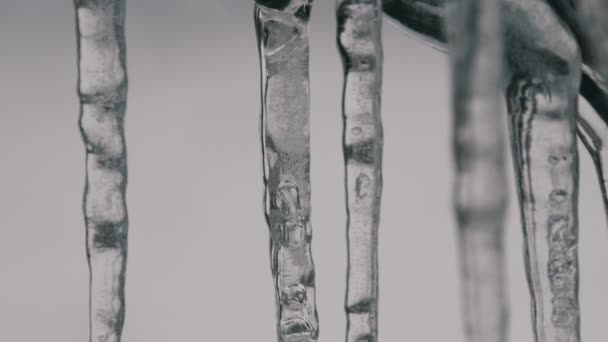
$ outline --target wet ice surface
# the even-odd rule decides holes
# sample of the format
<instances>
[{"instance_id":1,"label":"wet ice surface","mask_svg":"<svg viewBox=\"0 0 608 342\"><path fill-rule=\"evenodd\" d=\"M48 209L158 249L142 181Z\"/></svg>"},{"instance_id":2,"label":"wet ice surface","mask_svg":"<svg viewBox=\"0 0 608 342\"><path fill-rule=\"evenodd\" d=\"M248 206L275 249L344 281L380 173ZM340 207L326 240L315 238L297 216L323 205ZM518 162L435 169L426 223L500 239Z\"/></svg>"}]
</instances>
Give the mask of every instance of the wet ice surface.
<instances>
[{"instance_id":1,"label":"wet ice surface","mask_svg":"<svg viewBox=\"0 0 608 342\"><path fill-rule=\"evenodd\" d=\"M380 200L382 188L382 174L381 170L383 137L380 108L383 57L381 39L382 9L380 1L361 1L339 0L337 4L338 38L338 48L342 57L344 72L343 106L344 132L343 146L346 170L348 263L347 270L347 290L345 307L347 315L347 325L346 340L350 342L369 341L377 341L378 291L378 230L380 215Z\"/></svg>"},{"instance_id":2,"label":"wet ice surface","mask_svg":"<svg viewBox=\"0 0 608 342\"><path fill-rule=\"evenodd\" d=\"M120 342L125 314L125 304L124 291L126 266L128 221L125 196L127 177L124 131L127 85L124 30L124 0L99 0L94 1L76 1L79 75L78 91L81 105L79 124L86 149L86 182L84 198L84 208L87 242L86 248L90 271L90 341L95 342Z\"/></svg>"},{"instance_id":3,"label":"wet ice surface","mask_svg":"<svg viewBox=\"0 0 608 342\"><path fill-rule=\"evenodd\" d=\"M309 58L308 21L312 1L256 1L255 17L262 71L262 138L266 192L265 199L266 212L271 238L271 267L275 283L277 306L277 332L280 341L316 341L318 334L318 322L315 298L315 276L310 244L312 237L310 216L309 87L308 62Z\"/></svg>"},{"instance_id":4,"label":"wet ice surface","mask_svg":"<svg viewBox=\"0 0 608 342\"><path fill-rule=\"evenodd\" d=\"M511 89L512 99L520 97L521 103L509 102L513 114L511 123L516 161L520 167L518 174L521 184L519 189L527 252L526 263L534 308L534 329L538 341L574 342L580 340L580 310L578 300L578 220L577 209L578 187L578 159L572 122L564 113L559 117L551 117L551 114L544 111L555 96L566 96L562 93L549 96L545 87L540 80L522 80L513 84Z\"/></svg>"},{"instance_id":5,"label":"wet ice surface","mask_svg":"<svg viewBox=\"0 0 608 342\"><path fill-rule=\"evenodd\" d=\"M576 118L580 80L581 62L576 40L555 14L542 12L546 19L543 23L533 20L532 31L518 36L523 42L544 39L550 46L552 52L536 62L532 57L510 65L512 75L507 90L507 104L510 116L511 140L516 171L525 245L525 262L533 307L533 322L534 334L537 341L580 342L579 270L578 263L578 215L579 159L576 142ZM531 4L525 10L533 15L543 9Z\"/></svg>"}]
</instances>

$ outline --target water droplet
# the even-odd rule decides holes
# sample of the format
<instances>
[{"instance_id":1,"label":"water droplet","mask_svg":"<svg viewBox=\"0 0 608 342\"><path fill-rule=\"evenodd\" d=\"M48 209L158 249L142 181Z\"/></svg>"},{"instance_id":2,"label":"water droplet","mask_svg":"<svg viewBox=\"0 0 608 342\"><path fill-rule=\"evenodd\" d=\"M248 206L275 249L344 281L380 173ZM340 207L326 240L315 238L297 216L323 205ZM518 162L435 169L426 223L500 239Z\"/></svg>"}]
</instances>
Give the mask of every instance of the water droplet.
<instances>
[{"instance_id":1,"label":"water droplet","mask_svg":"<svg viewBox=\"0 0 608 342\"><path fill-rule=\"evenodd\" d=\"M361 134L362 132L362 128L360 127L355 127L351 130L353 134L353 135L357 136Z\"/></svg>"}]
</instances>

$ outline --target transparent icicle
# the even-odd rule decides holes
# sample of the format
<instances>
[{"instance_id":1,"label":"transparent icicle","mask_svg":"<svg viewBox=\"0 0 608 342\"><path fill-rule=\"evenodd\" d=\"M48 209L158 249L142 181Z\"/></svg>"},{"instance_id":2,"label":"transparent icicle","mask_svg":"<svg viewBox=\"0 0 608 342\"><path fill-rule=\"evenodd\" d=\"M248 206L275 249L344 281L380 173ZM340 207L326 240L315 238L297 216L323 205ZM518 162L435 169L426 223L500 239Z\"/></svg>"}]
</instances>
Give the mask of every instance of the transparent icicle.
<instances>
[{"instance_id":1,"label":"transparent icicle","mask_svg":"<svg viewBox=\"0 0 608 342\"><path fill-rule=\"evenodd\" d=\"M127 85L124 27L125 0L76 0L79 75L78 90L81 105L79 123L86 150L86 183L84 193L84 211L86 227L86 248L90 271L90 341L101 342L119 342L124 322L125 308L124 292L127 250L127 238L128 222L125 195L127 179L126 151L123 126L126 105Z\"/></svg>"},{"instance_id":2,"label":"transparent icicle","mask_svg":"<svg viewBox=\"0 0 608 342\"><path fill-rule=\"evenodd\" d=\"M577 214L578 176L578 157L576 153L576 138L570 124L566 120L547 117L556 114L535 112L541 101L546 105L551 95L541 83L523 81L516 83L510 92L512 96L511 106L514 115L511 122L514 132L514 145L516 162L520 165L518 172L526 248L526 267L533 303L533 318L536 341L543 342L576 342L580 340L579 330L578 275L578 218Z\"/></svg>"},{"instance_id":3,"label":"transparent icicle","mask_svg":"<svg viewBox=\"0 0 608 342\"><path fill-rule=\"evenodd\" d=\"M503 44L501 8L501 0L452 0L448 8L447 22L452 70L452 96L454 116L453 134L456 171L453 196L459 231L459 245L465 333L467 342L507 342L508 315L506 289L506 275L503 242L507 194L504 148L502 104L504 100L502 93L503 79Z\"/></svg>"},{"instance_id":4,"label":"transparent icicle","mask_svg":"<svg viewBox=\"0 0 608 342\"><path fill-rule=\"evenodd\" d=\"M344 126L343 141L346 175L348 263L347 274L347 288L345 308L347 315L346 342L377 341L378 271L378 252L377 247L382 185L382 175L381 171L383 135L380 113L383 53L381 41L382 7L380 0L337 0L338 31L337 35L338 47L342 58L344 71L343 108Z\"/></svg>"},{"instance_id":5,"label":"transparent icicle","mask_svg":"<svg viewBox=\"0 0 608 342\"><path fill-rule=\"evenodd\" d=\"M507 102L510 118L510 126L524 234L526 271L532 299L532 311L535 342L580 342L579 272L578 261L578 198L579 164L576 140L576 116L581 67L581 60L575 40L557 17L546 14L541 28L558 40L543 40L551 45L528 52L530 57L511 63L511 77L507 92ZM529 2L528 10L533 16L538 8ZM524 38L536 42L544 37L531 35ZM533 52L543 57L535 60Z\"/></svg>"},{"instance_id":6,"label":"transparent icicle","mask_svg":"<svg viewBox=\"0 0 608 342\"><path fill-rule=\"evenodd\" d=\"M275 283L277 310L277 329L279 341L316 341L318 334L318 318L315 300L315 271L311 253L310 194L309 107L309 52L308 23L312 0L257 0L255 6L255 20L261 65L262 91L262 138L265 187L265 209L271 237L271 268Z\"/></svg>"}]
</instances>

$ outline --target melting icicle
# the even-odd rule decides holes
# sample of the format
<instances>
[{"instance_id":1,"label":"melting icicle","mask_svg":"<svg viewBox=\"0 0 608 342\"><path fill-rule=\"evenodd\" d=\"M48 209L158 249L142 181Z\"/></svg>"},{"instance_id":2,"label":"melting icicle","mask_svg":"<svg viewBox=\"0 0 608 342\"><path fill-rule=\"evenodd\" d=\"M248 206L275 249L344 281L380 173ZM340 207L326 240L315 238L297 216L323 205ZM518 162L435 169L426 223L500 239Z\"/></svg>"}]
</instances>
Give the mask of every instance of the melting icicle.
<instances>
[{"instance_id":1,"label":"melting icicle","mask_svg":"<svg viewBox=\"0 0 608 342\"><path fill-rule=\"evenodd\" d=\"M580 338L578 292L578 260L577 251L578 229L578 156L576 148L575 118L580 80L581 62L577 42L570 30L576 28L565 8L572 5L572 1L556 0L548 3L540 1L506 1L502 7L506 36L505 43L508 73L507 102L509 110L511 136L525 238L525 259L532 302L535 339L539 342L578 342ZM426 5L420 7L418 1L406 0L387 0L384 7L387 14L407 29L422 34L423 39L444 42L442 7L447 0L420 1ZM590 102L600 105L605 104L605 96ZM588 77L583 79L595 86L602 83ZM601 128L588 137L602 136L604 132ZM417 19L418 11L422 12L422 20ZM566 20L569 24L568 29L563 25ZM581 91L585 96L585 82ZM554 12L548 4L559 10Z\"/></svg>"},{"instance_id":2,"label":"melting icicle","mask_svg":"<svg viewBox=\"0 0 608 342\"><path fill-rule=\"evenodd\" d=\"M120 342L125 312L124 290L127 252L127 238L128 222L125 195L127 178L125 141L123 125L126 105L127 81L125 52L124 19L125 5L124 0L76 0L79 73L78 91L81 105L79 123L86 149L86 183L84 195L84 211L86 226L87 254L90 272L90 341L101 342Z\"/></svg>"},{"instance_id":3,"label":"melting icicle","mask_svg":"<svg viewBox=\"0 0 608 342\"><path fill-rule=\"evenodd\" d=\"M344 117L344 152L346 168L348 263L347 276L347 292L345 305L347 316L347 342L377 341L378 273L377 246L382 180L381 170L383 137L380 110L383 54L381 40L382 8L380 0L337 0L338 44L344 67L343 113Z\"/></svg>"},{"instance_id":4,"label":"melting icicle","mask_svg":"<svg viewBox=\"0 0 608 342\"><path fill-rule=\"evenodd\" d=\"M578 192L578 162L573 125L565 113L553 113L545 111L551 104L550 95L540 80L518 80L509 88L511 123L516 162L519 167L518 175L526 244L526 266L532 295L535 333L537 341L553 341L574 342L579 341L578 266L577 246L578 236L577 198Z\"/></svg>"},{"instance_id":5,"label":"melting icicle","mask_svg":"<svg viewBox=\"0 0 608 342\"><path fill-rule=\"evenodd\" d=\"M255 6L255 20L261 65L262 89L262 139L266 193L265 198L266 215L271 234L271 266L275 284L277 307L277 328L279 341L316 341L318 334L318 320L315 299L315 280L313 259L311 255L310 192L309 112L309 65L308 22L312 0L257 0Z\"/></svg>"},{"instance_id":6,"label":"melting icicle","mask_svg":"<svg viewBox=\"0 0 608 342\"><path fill-rule=\"evenodd\" d=\"M449 31L450 53L453 74L452 81L454 120L454 130L453 134L456 169L454 189L454 201L459 229L459 245L466 340L473 342L506 342L508 320L506 290L506 275L503 245L505 211L507 197L503 129L502 100L503 63L501 9L501 0L454 0L450 5L446 20Z\"/></svg>"},{"instance_id":7,"label":"melting icicle","mask_svg":"<svg viewBox=\"0 0 608 342\"><path fill-rule=\"evenodd\" d=\"M520 37L524 43L543 41L543 47L528 51L521 59L510 64L511 77L507 92L507 102L510 118L510 127L524 230L526 270L533 303L533 324L536 342L580 342L580 311L578 297L578 195L579 165L576 141L576 118L578 93L580 81L581 63L578 46L570 33L556 16L543 12L544 18L542 25L530 26L528 34ZM541 7L528 3L526 10L531 17L537 14ZM551 33L550 41L542 35ZM520 24L530 25L528 21Z\"/></svg>"}]
</instances>

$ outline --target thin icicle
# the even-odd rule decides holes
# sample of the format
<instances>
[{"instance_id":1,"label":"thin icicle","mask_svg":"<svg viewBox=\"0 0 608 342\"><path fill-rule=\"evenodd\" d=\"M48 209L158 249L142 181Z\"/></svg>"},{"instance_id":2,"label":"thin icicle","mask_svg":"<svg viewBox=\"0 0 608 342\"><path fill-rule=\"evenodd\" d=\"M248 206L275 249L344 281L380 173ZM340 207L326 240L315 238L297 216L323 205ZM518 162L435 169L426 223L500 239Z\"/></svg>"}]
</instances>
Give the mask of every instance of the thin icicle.
<instances>
[{"instance_id":1,"label":"thin icicle","mask_svg":"<svg viewBox=\"0 0 608 342\"><path fill-rule=\"evenodd\" d=\"M501 0L451 0L447 18L452 66L452 96L454 115L454 129L453 133L456 170L454 189L454 203L457 214L465 333L467 342L507 342L508 313L505 283L506 277L503 242L507 193L504 151L503 122L505 118L502 112L503 48Z\"/></svg>"},{"instance_id":2,"label":"thin icicle","mask_svg":"<svg viewBox=\"0 0 608 342\"><path fill-rule=\"evenodd\" d=\"M337 0L338 44L344 67L343 112L344 120L344 154L346 169L348 264L347 275L347 290L345 307L347 315L347 342L377 341L378 272L378 253L377 246L382 184L382 175L381 171L383 136L380 112L383 55L381 41L382 7L380 0Z\"/></svg>"},{"instance_id":3,"label":"thin icicle","mask_svg":"<svg viewBox=\"0 0 608 342\"><path fill-rule=\"evenodd\" d=\"M595 165L598 176L606 214L608 217L608 89L601 88L601 85L585 75L581 83L581 92L585 98L589 100L595 112L579 112L577 129L579 137L586 147L590 154Z\"/></svg>"},{"instance_id":4,"label":"thin icicle","mask_svg":"<svg viewBox=\"0 0 608 342\"><path fill-rule=\"evenodd\" d=\"M571 2L564 0L558 0L554 5L559 10L563 12L567 20L571 23L573 31L579 38L585 61L584 75L581 84L581 94L593 107L594 111L588 111L580 112L578 118L578 130L579 136L587 148L595 164L598 175L606 213L608 216L608 24L604 18L608 11L608 3L604 0L578 0L578 6L572 6Z\"/></svg>"},{"instance_id":5,"label":"thin icicle","mask_svg":"<svg viewBox=\"0 0 608 342\"><path fill-rule=\"evenodd\" d=\"M125 197L127 178L126 151L123 126L126 105L127 85L124 27L125 0L76 0L79 74L78 90L81 106L79 123L86 149L86 184L84 194L84 211L86 226L87 255L90 269L90 342L119 342L124 322L125 308L124 290L126 269L128 220Z\"/></svg>"},{"instance_id":6,"label":"thin icicle","mask_svg":"<svg viewBox=\"0 0 608 342\"><path fill-rule=\"evenodd\" d=\"M265 198L266 216L270 230L271 242L271 268L275 283L277 310L277 329L279 341L316 341L318 334L318 320L315 299L315 272L311 253L310 194L309 108L309 58L308 23L312 0L257 0L255 6L255 19L261 64L262 90L262 139L266 193Z\"/></svg>"}]
</instances>

